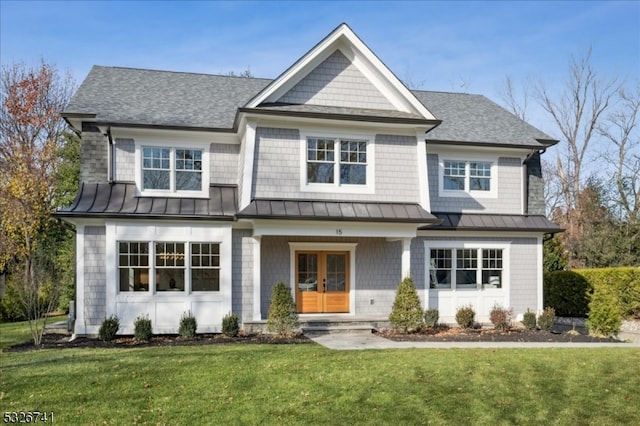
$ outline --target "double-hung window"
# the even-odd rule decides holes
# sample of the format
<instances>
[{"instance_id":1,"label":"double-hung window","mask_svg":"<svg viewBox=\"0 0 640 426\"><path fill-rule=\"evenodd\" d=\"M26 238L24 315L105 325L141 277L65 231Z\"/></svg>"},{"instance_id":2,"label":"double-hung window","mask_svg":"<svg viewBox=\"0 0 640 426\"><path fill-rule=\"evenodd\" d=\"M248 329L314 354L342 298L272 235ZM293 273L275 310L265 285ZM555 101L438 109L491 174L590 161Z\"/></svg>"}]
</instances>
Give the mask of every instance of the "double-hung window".
<instances>
[{"instance_id":1,"label":"double-hung window","mask_svg":"<svg viewBox=\"0 0 640 426\"><path fill-rule=\"evenodd\" d=\"M202 160L203 154L202 150L190 149L181 149L154 147L143 147L143 163L142 167L143 177L143 190L197 191L202 190Z\"/></svg>"},{"instance_id":2,"label":"double-hung window","mask_svg":"<svg viewBox=\"0 0 640 426\"><path fill-rule=\"evenodd\" d=\"M505 249L499 248L431 248L429 254L429 269L430 289L475 289L480 287L487 288L502 288L504 277L503 258Z\"/></svg>"},{"instance_id":3,"label":"double-hung window","mask_svg":"<svg viewBox=\"0 0 640 426\"><path fill-rule=\"evenodd\" d=\"M368 138L326 137L307 137L305 141L305 150L302 185L305 190L320 191L337 191L373 192L372 147Z\"/></svg>"},{"instance_id":4,"label":"double-hung window","mask_svg":"<svg viewBox=\"0 0 640 426\"><path fill-rule=\"evenodd\" d=\"M208 175L205 160L205 149L191 149L160 146L142 146L141 151L141 176L140 187L142 194L178 194L182 193L191 194L204 191L204 184Z\"/></svg>"},{"instance_id":5,"label":"double-hung window","mask_svg":"<svg viewBox=\"0 0 640 426\"><path fill-rule=\"evenodd\" d=\"M442 164L441 187L444 195L453 195L459 193L489 194L494 192L495 188L495 173L493 165L495 163L488 161L472 161L450 160L444 160Z\"/></svg>"}]
</instances>

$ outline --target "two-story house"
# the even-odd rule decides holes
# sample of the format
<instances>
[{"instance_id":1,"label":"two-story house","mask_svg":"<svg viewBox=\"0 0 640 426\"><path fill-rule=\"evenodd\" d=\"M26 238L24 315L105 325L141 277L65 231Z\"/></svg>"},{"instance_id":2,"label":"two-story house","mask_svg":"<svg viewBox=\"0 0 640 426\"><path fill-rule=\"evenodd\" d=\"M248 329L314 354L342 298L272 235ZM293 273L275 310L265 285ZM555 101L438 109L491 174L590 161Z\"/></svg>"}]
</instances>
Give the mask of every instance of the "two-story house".
<instances>
[{"instance_id":1,"label":"two-story house","mask_svg":"<svg viewBox=\"0 0 640 426\"><path fill-rule=\"evenodd\" d=\"M197 318L200 332L220 330L223 315L234 312L245 325L266 320L272 288L280 280L289 283L301 318L388 318L399 281L410 274L425 307L438 307L442 321L453 322L458 306L473 304L479 321L486 321L494 304L513 308L516 314L542 310L542 235L560 230L544 217L540 154L557 141L480 95L409 90L348 27L343 23L274 80L94 66L62 115L82 137L81 187L74 205L56 214L77 226L76 334L94 334L105 317L114 314L120 318L123 333L131 333L136 316L149 315L156 333L176 332L181 314L190 310Z\"/></svg>"}]
</instances>

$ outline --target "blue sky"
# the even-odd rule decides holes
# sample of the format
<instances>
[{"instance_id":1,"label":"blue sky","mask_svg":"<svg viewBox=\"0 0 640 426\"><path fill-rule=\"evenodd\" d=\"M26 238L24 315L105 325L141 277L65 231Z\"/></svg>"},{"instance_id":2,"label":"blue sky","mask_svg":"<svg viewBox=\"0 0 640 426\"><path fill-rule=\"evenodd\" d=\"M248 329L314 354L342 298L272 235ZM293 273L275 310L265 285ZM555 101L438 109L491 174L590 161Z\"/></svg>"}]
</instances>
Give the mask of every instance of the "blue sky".
<instances>
[{"instance_id":1,"label":"blue sky","mask_svg":"<svg viewBox=\"0 0 640 426\"><path fill-rule=\"evenodd\" d=\"M256 77L274 78L342 22L346 22L398 77L426 90L457 91L483 94L496 101L505 76L510 75L518 82L543 80L548 86L560 85L567 75L567 65L571 56L581 56L592 46L592 62L597 71L606 76L632 78L640 76L640 1L498 2L382 2L293 1L282 2L62 1L24 1L0 0L0 57L3 66L17 61L36 65L41 58L70 73L80 83L93 64L220 74L249 69Z\"/></svg>"}]
</instances>

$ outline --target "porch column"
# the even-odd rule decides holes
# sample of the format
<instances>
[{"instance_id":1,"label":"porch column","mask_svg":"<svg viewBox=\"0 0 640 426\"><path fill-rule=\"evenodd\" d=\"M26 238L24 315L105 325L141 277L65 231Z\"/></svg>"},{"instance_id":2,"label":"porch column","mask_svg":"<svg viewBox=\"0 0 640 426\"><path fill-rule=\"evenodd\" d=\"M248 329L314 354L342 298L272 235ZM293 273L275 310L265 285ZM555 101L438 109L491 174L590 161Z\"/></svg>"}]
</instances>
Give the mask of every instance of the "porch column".
<instances>
[{"instance_id":1,"label":"porch column","mask_svg":"<svg viewBox=\"0 0 640 426\"><path fill-rule=\"evenodd\" d=\"M261 236L254 236L253 239L253 321L259 321L262 319L261 314Z\"/></svg>"},{"instance_id":2,"label":"porch column","mask_svg":"<svg viewBox=\"0 0 640 426\"><path fill-rule=\"evenodd\" d=\"M411 275L410 263L411 259L411 254L410 250L411 242L411 238L404 238L400 240L402 245L401 265L401 269L402 275L399 280L401 280Z\"/></svg>"}]
</instances>

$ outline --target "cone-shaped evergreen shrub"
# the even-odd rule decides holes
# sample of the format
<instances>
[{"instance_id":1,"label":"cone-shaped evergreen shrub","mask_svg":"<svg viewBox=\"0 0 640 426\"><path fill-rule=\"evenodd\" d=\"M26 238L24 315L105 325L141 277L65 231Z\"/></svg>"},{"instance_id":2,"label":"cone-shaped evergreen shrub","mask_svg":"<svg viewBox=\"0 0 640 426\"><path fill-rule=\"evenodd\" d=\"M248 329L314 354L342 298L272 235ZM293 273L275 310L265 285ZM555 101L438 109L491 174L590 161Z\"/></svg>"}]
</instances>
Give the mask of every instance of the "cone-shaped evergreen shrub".
<instances>
[{"instance_id":1,"label":"cone-shaped evergreen shrub","mask_svg":"<svg viewBox=\"0 0 640 426\"><path fill-rule=\"evenodd\" d=\"M292 297L290 287L282 281L275 284L270 303L267 324L267 331L283 335L292 333L298 326L298 317L295 304Z\"/></svg>"},{"instance_id":2,"label":"cone-shaped evergreen shrub","mask_svg":"<svg viewBox=\"0 0 640 426\"><path fill-rule=\"evenodd\" d=\"M405 333L418 330L423 326L423 312L419 298L412 279L407 276L399 285L389 318L391 326L394 330L401 331Z\"/></svg>"}]
</instances>

